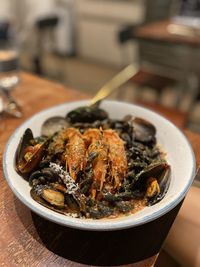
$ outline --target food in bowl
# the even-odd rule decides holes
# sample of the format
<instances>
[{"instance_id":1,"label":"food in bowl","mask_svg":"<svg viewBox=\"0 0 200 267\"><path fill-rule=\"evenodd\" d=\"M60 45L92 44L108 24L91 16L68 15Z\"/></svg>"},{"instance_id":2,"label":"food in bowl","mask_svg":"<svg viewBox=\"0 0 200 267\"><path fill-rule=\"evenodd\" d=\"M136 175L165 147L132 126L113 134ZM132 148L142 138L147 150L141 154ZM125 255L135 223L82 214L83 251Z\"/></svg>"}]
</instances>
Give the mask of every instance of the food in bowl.
<instances>
[{"instance_id":1,"label":"food in bowl","mask_svg":"<svg viewBox=\"0 0 200 267\"><path fill-rule=\"evenodd\" d=\"M109 218L110 219L134 213L144 208L149 205L153 205L160 201L165 195L168 189L170 182L170 166L167 162L165 153L159 147L156 140L156 129L151 123L141 118L135 117L128 115L121 120L111 119L106 111L95 106L91 107L82 107L71 111L65 117L51 117L44 122L41 128L41 136L34 138L31 130L27 129L21 139L16 152L16 170L22 176L29 181L31 188L30 194L34 200L46 207L57 212L78 218L90 218L94 219Z\"/></svg>"}]
</instances>

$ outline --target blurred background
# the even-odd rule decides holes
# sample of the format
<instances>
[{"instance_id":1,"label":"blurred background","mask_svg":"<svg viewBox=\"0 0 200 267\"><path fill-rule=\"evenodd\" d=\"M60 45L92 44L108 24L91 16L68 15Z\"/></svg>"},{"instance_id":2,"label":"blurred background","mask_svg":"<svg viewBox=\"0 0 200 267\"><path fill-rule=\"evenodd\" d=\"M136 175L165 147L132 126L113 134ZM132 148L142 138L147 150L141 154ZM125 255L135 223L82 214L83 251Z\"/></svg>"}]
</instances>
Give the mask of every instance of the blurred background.
<instances>
[{"instance_id":1,"label":"blurred background","mask_svg":"<svg viewBox=\"0 0 200 267\"><path fill-rule=\"evenodd\" d=\"M0 39L7 39L6 32L11 32L15 43L15 48L18 52L20 67L22 69L62 83L67 86L81 91L89 95L94 95L101 86L129 63L139 64L141 68L139 74L120 89L111 98L132 102L156 103L161 106L175 109L187 115L187 126L200 133L200 107L199 94L200 56L199 13L199 0L193 0L77 0L1 0L0 7ZM160 27L160 33L165 35L155 39L155 34L159 35L159 23L163 21L169 24L165 34ZM143 32L143 38L138 33L138 29L147 25L155 25ZM180 28L173 28L174 21L180 23Z\"/></svg>"}]
</instances>

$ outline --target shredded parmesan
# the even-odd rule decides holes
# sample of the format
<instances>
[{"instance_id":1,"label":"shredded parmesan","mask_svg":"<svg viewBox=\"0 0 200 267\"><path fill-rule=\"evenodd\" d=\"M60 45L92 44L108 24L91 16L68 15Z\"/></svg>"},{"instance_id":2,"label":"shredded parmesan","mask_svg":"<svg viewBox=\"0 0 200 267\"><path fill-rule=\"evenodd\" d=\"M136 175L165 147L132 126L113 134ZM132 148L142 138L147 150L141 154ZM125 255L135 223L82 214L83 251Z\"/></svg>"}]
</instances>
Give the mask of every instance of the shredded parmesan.
<instances>
[{"instance_id":1,"label":"shredded parmesan","mask_svg":"<svg viewBox=\"0 0 200 267\"><path fill-rule=\"evenodd\" d=\"M59 175L60 179L61 178L65 185L67 189L67 193L70 194L74 194L79 188L77 184L69 174L68 172L63 169L63 167L55 163L50 162L52 163L50 163L50 168L52 168L52 169L55 173Z\"/></svg>"}]
</instances>

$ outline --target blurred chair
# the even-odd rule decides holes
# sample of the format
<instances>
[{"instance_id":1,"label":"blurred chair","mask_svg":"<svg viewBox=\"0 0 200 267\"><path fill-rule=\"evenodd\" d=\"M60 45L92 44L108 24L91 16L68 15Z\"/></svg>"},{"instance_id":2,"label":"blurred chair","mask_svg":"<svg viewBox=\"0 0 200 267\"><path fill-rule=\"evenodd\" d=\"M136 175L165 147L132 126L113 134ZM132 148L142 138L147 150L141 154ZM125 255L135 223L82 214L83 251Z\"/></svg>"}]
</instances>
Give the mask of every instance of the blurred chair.
<instances>
[{"instance_id":1,"label":"blurred chair","mask_svg":"<svg viewBox=\"0 0 200 267\"><path fill-rule=\"evenodd\" d=\"M155 24L170 17L173 10L174 2L173 0L166 1L158 0L148 0L146 3L146 17L144 23L136 26L130 25L125 26L118 34L118 39L123 51L123 45L131 39L138 39L138 47L139 61L141 66L141 70L137 76L131 80L140 87L140 91L144 87L149 87L154 89L157 94L157 102L159 102L162 93L166 87L170 87L175 85L175 107L180 108L181 101L185 94L186 90L190 89L190 96L192 97L191 104L195 100L200 98L200 93L196 98L196 94L198 85L197 77L195 75L196 62L190 57L190 53L193 53L193 46L190 50L188 44L184 45L184 40L182 45L178 44L176 46L176 35L174 35L174 43L172 39L168 42L163 42L166 40L151 38L151 34L150 29L145 38L138 38L137 29L140 29L149 25L153 22ZM192 105L192 104L188 107L188 111ZM147 66L148 71L145 70ZM154 34L155 30L152 34Z\"/></svg>"},{"instance_id":2,"label":"blurred chair","mask_svg":"<svg viewBox=\"0 0 200 267\"><path fill-rule=\"evenodd\" d=\"M156 102L159 104L162 93L166 87L173 86L176 82L175 80L166 76L162 76L162 75L156 73L148 67L148 70L142 68L142 65L141 68L139 72L131 79L137 86L140 91L144 87L150 87L150 88L155 90L157 97ZM134 29L138 27L136 26L129 25L123 29L119 32L118 39L120 44L122 45L131 39L133 39L133 35Z\"/></svg>"},{"instance_id":3,"label":"blurred chair","mask_svg":"<svg viewBox=\"0 0 200 267\"><path fill-rule=\"evenodd\" d=\"M167 87L172 86L175 84L175 80L174 80L170 78L164 77L155 73L152 72L154 71L150 71L142 70L142 69L131 79L139 88L138 87L139 91L140 94L140 90L144 87L149 87L155 90L155 91L157 95L156 102L160 104L161 100L162 93Z\"/></svg>"},{"instance_id":4,"label":"blurred chair","mask_svg":"<svg viewBox=\"0 0 200 267\"><path fill-rule=\"evenodd\" d=\"M135 27L128 26L121 30L119 34L119 42L123 45L128 40L137 38L139 42L139 61L141 66L141 70L138 76L132 80L136 83L140 85L140 88L147 86L156 90L158 98L157 103L163 90L169 86L173 86L175 90L174 106L179 109L182 108L182 100L186 94L188 95L190 104L183 108L188 110L192 108L194 103L200 98L199 87L200 82L199 77L198 59L200 42L199 36L184 36L184 37L168 32L168 25L171 25L170 20L146 25Z\"/></svg>"},{"instance_id":5,"label":"blurred chair","mask_svg":"<svg viewBox=\"0 0 200 267\"><path fill-rule=\"evenodd\" d=\"M7 22L0 22L0 40L7 40L8 38L10 24Z\"/></svg>"},{"instance_id":6,"label":"blurred chair","mask_svg":"<svg viewBox=\"0 0 200 267\"><path fill-rule=\"evenodd\" d=\"M54 32L58 24L59 20L57 16L50 16L52 17L48 17L40 19L37 20L35 26L38 33L37 40L37 55L34 57L33 62L35 71L38 75L42 75L43 73L42 62L42 58L45 52L47 44L46 42L49 42L50 45L54 43L55 38L54 36Z\"/></svg>"},{"instance_id":7,"label":"blurred chair","mask_svg":"<svg viewBox=\"0 0 200 267\"><path fill-rule=\"evenodd\" d=\"M140 71L134 76L132 77L131 81L136 85L137 85L138 92L139 94L143 87L149 87L155 90L156 94L157 94L156 103L152 103L145 101L141 101L138 96L136 100L134 99L135 102L139 104L152 110L166 117L167 118L171 118L171 113L173 113L173 123L180 128L184 128L187 125L188 121L188 112L183 112L178 110L174 108L163 107L163 106L159 104L162 93L165 89L167 87L175 85L176 81L175 79L166 77L159 74L153 72L153 69L149 68L148 67L148 71L144 69L141 67ZM118 40L122 45L127 41L133 38L133 33L135 26L134 28L131 24L123 29L119 32ZM131 98L130 101L131 103Z\"/></svg>"}]
</instances>

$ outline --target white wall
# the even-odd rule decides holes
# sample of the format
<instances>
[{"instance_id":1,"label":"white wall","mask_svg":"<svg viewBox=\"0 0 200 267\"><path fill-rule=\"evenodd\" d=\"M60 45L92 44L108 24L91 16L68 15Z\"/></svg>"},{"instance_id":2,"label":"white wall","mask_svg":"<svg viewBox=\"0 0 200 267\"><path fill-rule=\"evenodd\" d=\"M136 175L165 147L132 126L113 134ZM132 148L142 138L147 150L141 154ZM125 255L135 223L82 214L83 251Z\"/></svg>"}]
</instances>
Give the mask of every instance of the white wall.
<instances>
[{"instance_id":1,"label":"white wall","mask_svg":"<svg viewBox=\"0 0 200 267\"><path fill-rule=\"evenodd\" d=\"M11 0L14 11L17 28L19 29L21 42L21 46L29 52L33 54L37 53L37 44L36 46L37 33L35 30L35 23L38 19L47 17L52 15L56 15L59 19L59 23L56 29L55 33L55 37L53 45L53 50L57 50L59 53L64 54L72 53L73 47L73 39L71 9L71 5L74 0ZM45 39L46 48L50 47L48 44L48 39Z\"/></svg>"},{"instance_id":2,"label":"white wall","mask_svg":"<svg viewBox=\"0 0 200 267\"><path fill-rule=\"evenodd\" d=\"M143 22L145 15L144 0L120 0L116 1L112 0L0 0L0 18L12 17L15 15L16 24L21 31L21 36L27 48L34 53L34 42L35 36L34 27L35 21L39 18L51 15L58 14L60 19L59 27L56 33L56 38L55 45L60 53L67 53L73 50L74 30L76 28L76 37L78 52L80 56L108 64L119 66L127 64L136 59L137 51L136 44L132 41L121 47L117 40L118 33L121 28L128 24L137 24Z\"/></svg>"},{"instance_id":3,"label":"white wall","mask_svg":"<svg viewBox=\"0 0 200 267\"><path fill-rule=\"evenodd\" d=\"M9 0L0 0L0 21L10 19L12 17L11 6L11 1Z\"/></svg>"},{"instance_id":4,"label":"white wall","mask_svg":"<svg viewBox=\"0 0 200 267\"><path fill-rule=\"evenodd\" d=\"M121 1L101 0L76 0L76 10L77 14L76 18L77 28L78 54L82 57L99 62L116 66L121 66L137 60L137 44L132 41L129 42L122 47L117 40L120 29L129 24L138 24L144 21L145 13L144 0Z\"/></svg>"}]
</instances>

